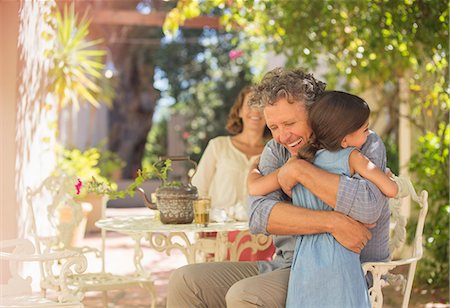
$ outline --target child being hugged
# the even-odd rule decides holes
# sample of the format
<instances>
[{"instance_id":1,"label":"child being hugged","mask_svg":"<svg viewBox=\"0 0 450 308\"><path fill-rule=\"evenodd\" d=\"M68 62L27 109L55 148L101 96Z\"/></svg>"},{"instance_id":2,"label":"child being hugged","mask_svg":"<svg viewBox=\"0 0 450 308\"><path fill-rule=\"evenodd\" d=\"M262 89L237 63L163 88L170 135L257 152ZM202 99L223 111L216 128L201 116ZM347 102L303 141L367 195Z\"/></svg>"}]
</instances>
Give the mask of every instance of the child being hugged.
<instances>
[{"instance_id":1,"label":"child being hugged","mask_svg":"<svg viewBox=\"0 0 450 308\"><path fill-rule=\"evenodd\" d=\"M358 174L372 182L388 197L393 197L397 195L398 185L358 150L366 142L369 131L369 121L370 109L367 103L359 97L348 93L337 91L325 91L321 98L308 108L309 121L313 132L305 146L299 150L298 157L312 162L319 167L333 173L351 176ZM321 234L301 235L297 236L295 249L289 282L286 307L370 307L366 283L361 266L359 255L347 249L338 243L331 234L326 233ZM254 170L249 176L248 182L250 195L264 195L280 188L277 178L277 171L265 176ZM301 184L297 184L292 191L292 200L294 205L316 210L334 210L314 195Z\"/></svg>"}]
</instances>

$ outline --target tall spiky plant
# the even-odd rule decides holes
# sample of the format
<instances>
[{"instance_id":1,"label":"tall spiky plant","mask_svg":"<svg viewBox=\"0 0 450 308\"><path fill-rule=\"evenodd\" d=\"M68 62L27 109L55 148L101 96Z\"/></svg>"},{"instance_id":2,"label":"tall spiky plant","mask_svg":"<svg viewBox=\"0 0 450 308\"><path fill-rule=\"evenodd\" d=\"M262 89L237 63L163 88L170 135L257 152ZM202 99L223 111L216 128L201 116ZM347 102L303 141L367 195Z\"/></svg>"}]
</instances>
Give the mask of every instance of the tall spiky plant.
<instances>
[{"instance_id":1,"label":"tall spiky plant","mask_svg":"<svg viewBox=\"0 0 450 308\"><path fill-rule=\"evenodd\" d=\"M68 104L73 103L78 110L80 102L87 102L97 108L100 104L95 96L101 91L97 84L101 77L104 66L102 59L106 54L106 51L98 48L98 46L102 41L101 39L93 40L88 39L90 20L88 20L85 13L80 20L75 11L73 3L70 6L64 5L64 15L57 9L55 13L57 40L55 48L49 51L53 66L49 72L51 80L49 91L57 95L58 101L58 109L62 108Z\"/></svg>"}]
</instances>

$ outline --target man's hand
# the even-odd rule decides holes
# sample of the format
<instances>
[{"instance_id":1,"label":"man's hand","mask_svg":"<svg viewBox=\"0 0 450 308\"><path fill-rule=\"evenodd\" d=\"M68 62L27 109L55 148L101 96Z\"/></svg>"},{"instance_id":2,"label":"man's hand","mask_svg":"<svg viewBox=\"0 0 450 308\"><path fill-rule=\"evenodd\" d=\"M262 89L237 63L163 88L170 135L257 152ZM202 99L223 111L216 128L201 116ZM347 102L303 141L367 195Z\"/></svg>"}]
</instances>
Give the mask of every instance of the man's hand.
<instances>
[{"instance_id":1,"label":"man's hand","mask_svg":"<svg viewBox=\"0 0 450 308\"><path fill-rule=\"evenodd\" d=\"M367 228L373 228L375 224L366 225L359 222L341 213L337 212L333 212L334 216L335 214L333 228L331 233L336 240L342 245L348 249L354 252L359 254L361 251L372 237L371 233Z\"/></svg>"},{"instance_id":2,"label":"man's hand","mask_svg":"<svg viewBox=\"0 0 450 308\"><path fill-rule=\"evenodd\" d=\"M296 177L299 173L300 164L300 160L296 157L292 157L278 170L278 181L282 190L288 195L291 196L292 192L292 188L298 183Z\"/></svg>"}]
</instances>

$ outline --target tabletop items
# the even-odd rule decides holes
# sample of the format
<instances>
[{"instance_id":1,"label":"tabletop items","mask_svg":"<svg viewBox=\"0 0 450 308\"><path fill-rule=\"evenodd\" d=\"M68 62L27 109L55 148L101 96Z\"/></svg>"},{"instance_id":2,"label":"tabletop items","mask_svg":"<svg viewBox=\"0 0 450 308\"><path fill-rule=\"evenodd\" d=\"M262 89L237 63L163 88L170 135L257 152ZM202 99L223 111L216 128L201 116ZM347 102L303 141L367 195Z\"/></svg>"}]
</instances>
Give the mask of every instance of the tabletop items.
<instances>
[{"instance_id":1,"label":"tabletop items","mask_svg":"<svg viewBox=\"0 0 450 308\"><path fill-rule=\"evenodd\" d=\"M188 184L183 184L179 182L169 182L163 181L163 183L156 191L156 204L150 202L143 189L139 187L137 190L142 196L147 207L151 209L158 209L160 212L160 218L162 223L167 224L191 224L194 218L193 203L198 197L197 188L191 184L191 179L197 168L197 163L189 158L189 156L172 156L165 158L160 158L160 160L183 161L188 161L194 165L194 172L192 175L188 175Z\"/></svg>"},{"instance_id":2,"label":"tabletop items","mask_svg":"<svg viewBox=\"0 0 450 308\"><path fill-rule=\"evenodd\" d=\"M209 223L210 219L211 199L208 197L201 197L196 200L193 201L194 216L194 220L198 227L199 226L207 227Z\"/></svg>"}]
</instances>

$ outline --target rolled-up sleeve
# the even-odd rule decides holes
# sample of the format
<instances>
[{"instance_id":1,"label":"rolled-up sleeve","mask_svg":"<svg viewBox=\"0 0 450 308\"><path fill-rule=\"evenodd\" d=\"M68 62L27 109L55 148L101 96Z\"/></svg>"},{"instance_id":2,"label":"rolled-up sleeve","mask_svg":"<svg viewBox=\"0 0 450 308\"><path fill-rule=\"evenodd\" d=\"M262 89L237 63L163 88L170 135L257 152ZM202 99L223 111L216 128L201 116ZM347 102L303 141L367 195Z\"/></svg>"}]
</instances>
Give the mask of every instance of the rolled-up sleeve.
<instances>
[{"instance_id":1,"label":"rolled-up sleeve","mask_svg":"<svg viewBox=\"0 0 450 308\"><path fill-rule=\"evenodd\" d=\"M279 202L284 201L288 198L280 189L265 196L249 196L249 228L251 233L256 234L260 233L267 234L267 224L272 208ZM259 167L260 172L264 175L266 175L274 171L282 166L289 159L289 155L287 151L276 143L274 140L270 140L266 146L261 156Z\"/></svg>"},{"instance_id":2,"label":"rolled-up sleeve","mask_svg":"<svg viewBox=\"0 0 450 308\"><path fill-rule=\"evenodd\" d=\"M275 204L280 201L268 198L268 196L249 196L249 205L250 203L249 212L249 229L251 233L256 234L264 234L268 235L267 230L267 223L272 209Z\"/></svg>"},{"instance_id":3,"label":"rolled-up sleeve","mask_svg":"<svg viewBox=\"0 0 450 308\"><path fill-rule=\"evenodd\" d=\"M381 213L387 197L383 195L376 185L358 175L354 175L353 177L341 176L338 190L336 208L334 209L355 219L364 223L373 223L377 221ZM369 158L374 163L384 171L386 167L386 151L383 142L375 133L371 132L367 141L361 149L361 152Z\"/></svg>"}]
</instances>

